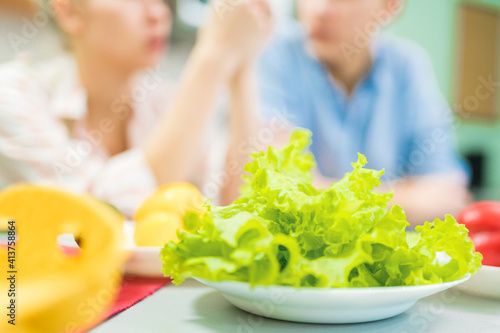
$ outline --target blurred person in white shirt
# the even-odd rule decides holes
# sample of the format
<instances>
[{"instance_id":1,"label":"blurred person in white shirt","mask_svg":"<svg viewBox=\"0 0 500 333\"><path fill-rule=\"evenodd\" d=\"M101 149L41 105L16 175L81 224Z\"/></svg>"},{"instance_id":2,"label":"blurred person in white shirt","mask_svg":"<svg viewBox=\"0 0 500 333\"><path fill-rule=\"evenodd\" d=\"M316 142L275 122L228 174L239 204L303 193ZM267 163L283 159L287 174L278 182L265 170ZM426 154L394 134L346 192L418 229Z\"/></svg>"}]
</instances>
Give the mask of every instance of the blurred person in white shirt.
<instances>
[{"instance_id":1,"label":"blurred person in white shirt","mask_svg":"<svg viewBox=\"0 0 500 333\"><path fill-rule=\"evenodd\" d=\"M187 181L199 186L204 171L206 146L206 133L218 94L225 85L229 86L231 94L230 118L231 142L239 142L257 129L253 106L255 99L253 65L271 33L273 22L267 0L253 0L239 2L221 15L215 11L202 29L174 95L158 80L155 71L165 49L172 25L172 12L163 0L45 0L69 45L71 55L38 64L22 58L0 66L0 187L17 182L62 186L76 192L87 192L114 205L130 217L143 200L160 185L180 181ZM244 160L227 175L236 178L241 176ZM213 8L224 5L223 1L215 0ZM240 183L229 180L227 188ZM236 160L245 158L234 154Z\"/></svg>"}]
</instances>

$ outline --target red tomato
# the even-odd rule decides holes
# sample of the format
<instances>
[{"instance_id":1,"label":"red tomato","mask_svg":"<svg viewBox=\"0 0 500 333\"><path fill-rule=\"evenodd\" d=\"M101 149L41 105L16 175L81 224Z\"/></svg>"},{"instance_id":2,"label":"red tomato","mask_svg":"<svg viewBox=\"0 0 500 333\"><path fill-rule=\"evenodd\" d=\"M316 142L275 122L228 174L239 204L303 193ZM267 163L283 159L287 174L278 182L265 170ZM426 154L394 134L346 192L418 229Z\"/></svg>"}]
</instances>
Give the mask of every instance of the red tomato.
<instances>
[{"instance_id":1,"label":"red tomato","mask_svg":"<svg viewBox=\"0 0 500 333\"><path fill-rule=\"evenodd\" d=\"M500 231L500 202L492 201L481 201L473 204L461 211L457 218L458 222L465 225L471 234L486 231Z\"/></svg>"},{"instance_id":2,"label":"red tomato","mask_svg":"<svg viewBox=\"0 0 500 333\"><path fill-rule=\"evenodd\" d=\"M480 201L469 206L462 211L457 217L457 221L465 225L469 231L469 235L473 241L476 251L480 252L483 256L483 265L496 266L500 266L500 202L492 201Z\"/></svg>"},{"instance_id":3,"label":"red tomato","mask_svg":"<svg viewBox=\"0 0 500 333\"><path fill-rule=\"evenodd\" d=\"M500 267L500 231L495 232L483 232L472 234L470 236L475 246L477 252L480 252L483 256L483 265L496 266Z\"/></svg>"}]
</instances>

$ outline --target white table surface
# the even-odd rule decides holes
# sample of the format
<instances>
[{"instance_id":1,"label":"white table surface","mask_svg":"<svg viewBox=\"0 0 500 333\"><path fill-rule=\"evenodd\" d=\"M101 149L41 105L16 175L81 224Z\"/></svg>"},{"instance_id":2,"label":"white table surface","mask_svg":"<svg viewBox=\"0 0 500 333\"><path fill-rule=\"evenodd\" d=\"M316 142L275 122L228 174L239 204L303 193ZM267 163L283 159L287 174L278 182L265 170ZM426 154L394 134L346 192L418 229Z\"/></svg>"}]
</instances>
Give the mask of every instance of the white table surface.
<instances>
[{"instance_id":1,"label":"white table surface","mask_svg":"<svg viewBox=\"0 0 500 333\"><path fill-rule=\"evenodd\" d=\"M106 333L110 332L131 333L152 332L207 333L220 332L251 333L282 332L287 333L304 332L311 333L322 332L419 333L466 333L500 333L500 300L476 297L465 294L455 288L423 299L406 312L390 319L368 323L348 325L320 325L295 323L263 318L242 311L230 304L220 293L193 280L189 280L179 287L170 284L132 307L111 318L89 332L94 333Z\"/></svg>"}]
</instances>

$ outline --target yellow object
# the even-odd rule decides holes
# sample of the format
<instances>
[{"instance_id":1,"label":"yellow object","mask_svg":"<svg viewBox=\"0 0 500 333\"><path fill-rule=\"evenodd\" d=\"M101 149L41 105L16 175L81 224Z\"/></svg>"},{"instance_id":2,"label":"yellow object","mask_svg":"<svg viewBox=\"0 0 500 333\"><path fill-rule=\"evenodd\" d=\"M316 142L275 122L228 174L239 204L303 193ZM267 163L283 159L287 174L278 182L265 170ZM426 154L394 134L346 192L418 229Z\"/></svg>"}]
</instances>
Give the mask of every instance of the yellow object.
<instances>
[{"instance_id":1,"label":"yellow object","mask_svg":"<svg viewBox=\"0 0 500 333\"><path fill-rule=\"evenodd\" d=\"M161 187L151 196L145 201L135 214L135 221L139 223L143 218L152 213L159 212L168 212L176 214L183 217L186 212L192 210L202 213L204 210L203 205L205 200L197 188L191 184L187 183L172 183Z\"/></svg>"},{"instance_id":2,"label":"yellow object","mask_svg":"<svg viewBox=\"0 0 500 333\"><path fill-rule=\"evenodd\" d=\"M3 232L8 231L8 220L9 219L5 218L0 217L0 232Z\"/></svg>"},{"instance_id":3,"label":"yellow object","mask_svg":"<svg viewBox=\"0 0 500 333\"><path fill-rule=\"evenodd\" d=\"M98 321L114 299L121 281L121 268L126 258L120 248L122 241L122 217L107 205L91 197L74 195L60 190L23 184L17 185L0 192L0 216L14 221L18 240L13 250L0 246L0 268L2 272L13 271L15 290L15 326L9 325L6 315L0 322L0 332L51 333L83 330ZM56 237L64 233L72 233L83 236L82 251L74 255L69 255L61 251L57 244ZM10 304L12 299L6 291L13 286L5 277L0 280L0 303L4 305ZM8 250L10 258L15 252L15 259L8 263Z\"/></svg>"},{"instance_id":4,"label":"yellow object","mask_svg":"<svg viewBox=\"0 0 500 333\"><path fill-rule=\"evenodd\" d=\"M191 184L187 183L173 183L161 187L151 196L146 200L138 210L135 215L136 227L134 235L135 244L139 246L157 246L162 247L170 241L178 242L177 230L182 227L182 220L187 211L193 211L201 214L206 210L203 206L205 200L197 188Z\"/></svg>"},{"instance_id":5,"label":"yellow object","mask_svg":"<svg viewBox=\"0 0 500 333\"><path fill-rule=\"evenodd\" d=\"M182 227L182 220L179 215L166 212L158 212L156 213L152 213L143 218L140 223L137 224L134 236L135 244L138 246L143 246L162 247L170 241L178 242L177 234L177 230Z\"/></svg>"}]
</instances>

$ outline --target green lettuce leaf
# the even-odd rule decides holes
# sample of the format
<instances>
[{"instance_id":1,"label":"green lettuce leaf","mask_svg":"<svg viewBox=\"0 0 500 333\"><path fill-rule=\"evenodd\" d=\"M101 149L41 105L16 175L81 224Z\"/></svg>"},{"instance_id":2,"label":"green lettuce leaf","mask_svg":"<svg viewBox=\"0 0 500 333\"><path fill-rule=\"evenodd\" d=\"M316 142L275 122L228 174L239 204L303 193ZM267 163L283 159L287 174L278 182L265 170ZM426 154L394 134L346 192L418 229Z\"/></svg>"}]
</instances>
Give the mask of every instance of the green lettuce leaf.
<instances>
[{"instance_id":1,"label":"green lettuce leaf","mask_svg":"<svg viewBox=\"0 0 500 333\"><path fill-rule=\"evenodd\" d=\"M437 219L420 227L410 237L406 232L408 224L403 208L395 205L388 209L393 193L379 193L376 189L384 172L364 168L367 162L365 157L359 153L357 162L352 164L353 170L327 189L317 189L312 186L314 157L306 151L311 142L311 133L306 130L295 130L292 135L289 144L281 150L270 147L267 151L252 154L253 161L247 164L241 195L231 206L218 207L207 201L207 212L202 216L189 212L184 219L184 229L178 232L179 243L167 243L160 254L164 274L171 277L176 285L192 276L217 281L229 280L247 282L253 285L281 285L299 287L365 287L417 285L453 281L470 273L474 274L481 266L481 255L475 251L466 229L449 216L443 221Z\"/></svg>"}]
</instances>

